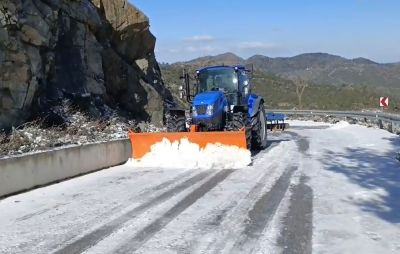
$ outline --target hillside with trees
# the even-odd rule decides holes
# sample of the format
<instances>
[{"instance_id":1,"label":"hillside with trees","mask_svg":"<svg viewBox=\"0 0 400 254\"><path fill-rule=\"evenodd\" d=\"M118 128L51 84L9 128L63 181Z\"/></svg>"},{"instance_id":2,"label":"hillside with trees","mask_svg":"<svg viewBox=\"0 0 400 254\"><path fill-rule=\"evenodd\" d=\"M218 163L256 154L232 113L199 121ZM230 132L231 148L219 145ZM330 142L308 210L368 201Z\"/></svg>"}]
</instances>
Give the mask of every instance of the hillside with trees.
<instances>
[{"instance_id":1,"label":"hillside with trees","mask_svg":"<svg viewBox=\"0 0 400 254\"><path fill-rule=\"evenodd\" d=\"M204 66L242 64L255 71L252 73L253 81L253 89L267 100L266 104L269 108L292 109L351 110L379 109L379 96L390 96L390 111L397 111L400 106L400 64L379 64L367 59L361 58L350 60L337 56L319 53L315 54L306 54L290 58L270 58L263 56L253 56L246 60L231 53L220 54L222 55L202 57L189 61L170 64L165 63L160 65L165 83L172 91L178 101L178 88L181 84L180 77L184 68L194 75L195 70Z\"/></svg>"}]
</instances>

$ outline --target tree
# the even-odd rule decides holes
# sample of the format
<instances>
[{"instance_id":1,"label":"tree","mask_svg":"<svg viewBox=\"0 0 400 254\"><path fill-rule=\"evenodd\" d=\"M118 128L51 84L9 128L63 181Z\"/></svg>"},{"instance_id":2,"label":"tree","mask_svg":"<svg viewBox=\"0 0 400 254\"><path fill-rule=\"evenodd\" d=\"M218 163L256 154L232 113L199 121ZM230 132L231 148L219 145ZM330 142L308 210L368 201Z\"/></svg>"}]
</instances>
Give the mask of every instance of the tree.
<instances>
[{"instance_id":1,"label":"tree","mask_svg":"<svg viewBox=\"0 0 400 254\"><path fill-rule=\"evenodd\" d=\"M296 87L296 92L298 99L299 109L301 109L303 108L302 101L304 92L306 87L308 87L308 82L299 78L300 79L296 79L293 81Z\"/></svg>"}]
</instances>

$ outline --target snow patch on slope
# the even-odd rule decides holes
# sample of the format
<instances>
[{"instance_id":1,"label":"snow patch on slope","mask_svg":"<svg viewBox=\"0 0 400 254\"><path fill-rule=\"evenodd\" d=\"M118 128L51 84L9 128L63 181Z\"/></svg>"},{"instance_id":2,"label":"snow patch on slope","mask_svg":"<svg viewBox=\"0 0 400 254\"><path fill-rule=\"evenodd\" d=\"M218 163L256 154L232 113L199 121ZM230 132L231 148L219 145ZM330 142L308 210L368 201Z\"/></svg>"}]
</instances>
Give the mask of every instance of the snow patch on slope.
<instances>
[{"instance_id":1,"label":"snow patch on slope","mask_svg":"<svg viewBox=\"0 0 400 254\"><path fill-rule=\"evenodd\" d=\"M151 147L151 152L145 155L142 159L138 160L132 159L128 164L135 167L150 167L173 168L189 168L212 169L232 169L243 168L251 163L251 153L247 149L243 149L236 146L230 146L219 144L209 144L204 148L200 148L199 145L189 142L188 139L182 139L171 143L168 139L164 139L160 142L155 144Z\"/></svg>"}]
</instances>

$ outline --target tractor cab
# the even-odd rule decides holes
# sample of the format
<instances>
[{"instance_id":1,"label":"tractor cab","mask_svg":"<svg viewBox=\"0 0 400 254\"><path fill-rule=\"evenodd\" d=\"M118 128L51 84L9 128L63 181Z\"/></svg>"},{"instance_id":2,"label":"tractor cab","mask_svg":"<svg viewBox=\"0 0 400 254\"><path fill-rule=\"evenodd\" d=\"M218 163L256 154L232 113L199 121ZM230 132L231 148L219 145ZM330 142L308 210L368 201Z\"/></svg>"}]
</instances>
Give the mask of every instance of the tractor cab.
<instances>
[{"instance_id":1,"label":"tractor cab","mask_svg":"<svg viewBox=\"0 0 400 254\"><path fill-rule=\"evenodd\" d=\"M242 66L214 66L201 69L196 72L196 82L191 111L193 123L207 128L207 130L220 130L225 128L227 114L233 110L235 106L244 105L246 104L246 98L249 93L249 80L247 76L247 70Z\"/></svg>"},{"instance_id":2,"label":"tractor cab","mask_svg":"<svg viewBox=\"0 0 400 254\"><path fill-rule=\"evenodd\" d=\"M210 68L205 68L201 70L197 71L197 75L199 90L199 92L203 92L210 91L220 90L228 92L234 92L238 90L238 77L236 72L233 68L227 67L208 67Z\"/></svg>"},{"instance_id":3,"label":"tractor cab","mask_svg":"<svg viewBox=\"0 0 400 254\"><path fill-rule=\"evenodd\" d=\"M227 95L236 95L227 97L232 97L239 96L243 98L249 93L249 79L247 75L248 70L247 70L242 66L215 66L201 69L197 71L197 84L198 88L197 92L200 93L210 91L220 91ZM231 102L235 104L235 102Z\"/></svg>"}]
</instances>

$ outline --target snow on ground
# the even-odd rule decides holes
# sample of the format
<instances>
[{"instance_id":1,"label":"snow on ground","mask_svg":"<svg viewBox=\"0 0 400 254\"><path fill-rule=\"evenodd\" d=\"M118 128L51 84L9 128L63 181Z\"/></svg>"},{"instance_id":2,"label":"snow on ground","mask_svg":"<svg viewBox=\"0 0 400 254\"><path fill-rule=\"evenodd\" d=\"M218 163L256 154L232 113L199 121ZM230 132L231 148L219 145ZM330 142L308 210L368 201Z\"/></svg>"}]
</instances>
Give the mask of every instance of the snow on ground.
<instances>
[{"instance_id":1,"label":"snow on ground","mask_svg":"<svg viewBox=\"0 0 400 254\"><path fill-rule=\"evenodd\" d=\"M271 189L275 182L286 168L287 164L271 163L276 161L280 158L295 164L291 159L295 154L295 145L293 141L282 142L279 146L271 147L270 151L257 155L253 165L233 172L214 189L208 192L194 204L186 209L175 219L159 231L135 253L176 253L180 250L184 253L231 253L232 246L241 235L248 217L248 212L263 193ZM135 223L126 225L111 236L90 249L87 253L126 253L130 244L136 240L138 231L147 224L153 225L146 230L150 231L161 224L171 216L166 217L162 216L168 206L172 211L181 205L178 196L176 201L172 200L154 214L141 217ZM190 190L196 189L199 185L195 185ZM256 183L259 188L254 188Z\"/></svg>"},{"instance_id":2,"label":"snow on ground","mask_svg":"<svg viewBox=\"0 0 400 254\"><path fill-rule=\"evenodd\" d=\"M134 162L0 200L0 253L50 253L58 250L62 253L129 253L135 251L139 253L252 253L293 253L296 246L311 244L298 235L312 234L312 253L400 253L400 163L395 158L400 149L399 137L382 130L343 123L334 125L311 122L290 121L291 127L287 132L270 134L270 147L252 157L252 164L248 166L247 154L228 147L212 147L203 151L189 143L181 142L182 147L166 142L158 144L148 156L140 162ZM312 189L308 199L313 204L309 211L302 207L301 183ZM236 170L223 165L226 159L233 159L232 167L244 163ZM312 226L303 228L308 222L308 217L312 218ZM200 159L207 160L205 164L198 163ZM155 167L147 168L152 162Z\"/></svg>"},{"instance_id":3,"label":"snow on ground","mask_svg":"<svg viewBox=\"0 0 400 254\"><path fill-rule=\"evenodd\" d=\"M219 144L208 144L204 149L199 147L199 145L189 142L188 139L182 139L171 143L168 139L164 139L160 142L155 144L151 147L151 152L147 154L139 160L132 160L128 163L133 167L150 167L175 168L190 168L194 169L198 168L205 169L236 169L244 167L251 163L251 153L246 149L242 149L235 146L230 146Z\"/></svg>"},{"instance_id":4,"label":"snow on ground","mask_svg":"<svg viewBox=\"0 0 400 254\"><path fill-rule=\"evenodd\" d=\"M333 124L322 122L308 121L292 120L288 120L285 122L289 123L289 126L292 127L297 126L295 127L302 126L308 126L306 127L315 126L330 126Z\"/></svg>"},{"instance_id":5,"label":"snow on ground","mask_svg":"<svg viewBox=\"0 0 400 254\"><path fill-rule=\"evenodd\" d=\"M295 131L300 135L307 137L310 141L309 160L304 161L303 171L311 179L309 183L314 192L313 235L313 252L318 253L400 253L400 164L395 158L396 152L400 150L400 141L399 137L383 130L368 128L357 125L351 125L345 122L341 122L327 129L320 130L314 129L303 129Z\"/></svg>"}]
</instances>

